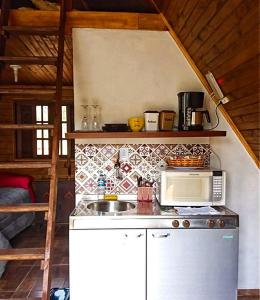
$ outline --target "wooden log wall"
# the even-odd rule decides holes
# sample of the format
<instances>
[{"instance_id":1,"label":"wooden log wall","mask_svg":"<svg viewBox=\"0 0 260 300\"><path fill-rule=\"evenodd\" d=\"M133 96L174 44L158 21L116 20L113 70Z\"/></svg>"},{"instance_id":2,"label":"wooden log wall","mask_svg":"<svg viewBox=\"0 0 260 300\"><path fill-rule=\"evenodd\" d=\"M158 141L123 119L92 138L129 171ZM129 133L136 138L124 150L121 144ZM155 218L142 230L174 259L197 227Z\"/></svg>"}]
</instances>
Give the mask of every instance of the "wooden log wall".
<instances>
[{"instance_id":1,"label":"wooden log wall","mask_svg":"<svg viewBox=\"0 0 260 300\"><path fill-rule=\"evenodd\" d=\"M259 0L185 0L181 1L177 0L156 0L155 2L176 33L185 48L199 69L204 75L210 70L218 80L224 95L229 97L231 101L225 105L225 109L253 151L259 161L260 146L259 95Z\"/></svg>"},{"instance_id":2,"label":"wooden log wall","mask_svg":"<svg viewBox=\"0 0 260 300\"><path fill-rule=\"evenodd\" d=\"M14 87L8 86L2 87L0 88L0 92L4 90L8 91L12 90L20 92L16 95L2 95L0 98L0 122L3 124L11 124L15 123L14 116L14 103L18 101L23 101L28 100L28 96L26 94L25 87L17 86L15 90ZM15 139L15 130L0 130L0 161L14 161L16 156ZM28 85L26 89L30 89L32 92L36 90L35 95L30 95L30 98L34 103L40 100L49 101L53 101L53 99L49 92L53 91L54 88L48 87L46 88L34 86L30 88ZM23 169L15 171L15 173L20 174L29 174L34 177L34 179L38 181L45 180L49 180L49 175L46 169L34 169L30 170L28 169L24 170ZM67 163L67 159L61 159L59 163L58 171L58 175L60 179L66 179L74 177L74 161L71 162L71 174L68 173ZM69 88L64 88L63 93L63 99L64 103L69 100L73 100L73 87ZM46 94L45 97L37 95L37 93L41 94L45 90ZM24 90L24 93L22 94L21 90Z\"/></svg>"}]
</instances>

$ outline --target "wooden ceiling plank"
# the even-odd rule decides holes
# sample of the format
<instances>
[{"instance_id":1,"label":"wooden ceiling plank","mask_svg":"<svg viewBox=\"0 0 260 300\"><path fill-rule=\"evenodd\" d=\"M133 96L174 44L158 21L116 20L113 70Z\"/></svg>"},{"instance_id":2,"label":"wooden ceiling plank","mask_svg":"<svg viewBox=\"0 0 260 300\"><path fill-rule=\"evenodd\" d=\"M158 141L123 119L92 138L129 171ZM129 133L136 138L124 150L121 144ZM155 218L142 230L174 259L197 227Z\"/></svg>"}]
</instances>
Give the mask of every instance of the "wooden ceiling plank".
<instances>
[{"instance_id":1,"label":"wooden ceiling plank","mask_svg":"<svg viewBox=\"0 0 260 300\"><path fill-rule=\"evenodd\" d=\"M225 74L229 73L235 69L238 68L236 67L245 63L255 57L258 53L259 45L259 41L255 39L252 43L251 46L242 46L239 52L235 55L231 56L231 55L225 58L225 60L221 65L216 68L212 69L213 68L209 69L218 77L222 77L226 75Z\"/></svg>"},{"instance_id":2,"label":"wooden ceiling plank","mask_svg":"<svg viewBox=\"0 0 260 300\"><path fill-rule=\"evenodd\" d=\"M229 114L231 117L242 116L246 116L250 114L253 114L257 112L259 113L259 103L254 103L238 108L230 109L228 110Z\"/></svg>"},{"instance_id":3,"label":"wooden ceiling plank","mask_svg":"<svg viewBox=\"0 0 260 300\"><path fill-rule=\"evenodd\" d=\"M259 91L259 79L257 78L255 78L255 80L249 83L245 87L239 88L239 87L235 90L230 93L229 95L230 95L232 99L237 99L237 100L252 96L253 95L257 94Z\"/></svg>"},{"instance_id":4,"label":"wooden ceiling plank","mask_svg":"<svg viewBox=\"0 0 260 300\"><path fill-rule=\"evenodd\" d=\"M220 26L217 30L213 31L211 31L211 34L207 40L202 40L201 45L201 47L197 49L197 51L196 52L192 46L188 50L192 56L195 61L201 60L205 54L207 54L213 46L223 39L227 34L240 24L243 19L247 15L251 13L251 10L255 8L254 5L248 5L244 2L243 1L239 7L237 7L236 11L229 16ZM253 0L252 3L254 2Z\"/></svg>"},{"instance_id":5,"label":"wooden ceiling plank","mask_svg":"<svg viewBox=\"0 0 260 300\"><path fill-rule=\"evenodd\" d=\"M65 76L65 79L66 77L68 82L69 78L72 78L72 72L71 74L68 70L67 62L65 58L65 56L66 50L64 46L64 51L63 68L63 76ZM57 39L54 37L49 37L48 42L47 42L50 47L50 48L53 53L57 53ZM71 58L72 60L72 55Z\"/></svg>"},{"instance_id":6,"label":"wooden ceiling plank","mask_svg":"<svg viewBox=\"0 0 260 300\"><path fill-rule=\"evenodd\" d=\"M53 56L52 54L46 46L41 36L34 36L32 37L31 38L31 42L35 49L36 49L36 54L39 50L39 53L44 56ZM52 68L48 66L42 66L41 69L46 75L50 80L51 82L55 82L56 78L56 68Z\"/></svg>"},{"instance_id":7,"label":"wooden ceiling plank","mask_svg":"<svg viewBox=\"0 0 260 300\"><path fill-rule=\"evenodd\" d=\"M247 106L252 104L259 103L260 96L259 92L254 94L253 94L243 98L239 98L239 99L234 98L229 102L225 104L225 108L229 111L230 110Z\"/></svg>"},{"instance_id":8,"label":"wooden ceiling plank","mask_svg":"<svg viewBox=\"0 0 260 300\"><path fill-rule=\"evenodd\" d=\"M243 0L227 0L226 3L219 11L209 23L198 35L198 38L195 40L193 42L189 48L189 52L191 56L192 55L198 51L199 49L203 44L210 36L212 32L216 31L223 22L233 13L236 8Z\"/></svg>"},{"instance_id":9,"label":"wooden ceiling plank","mask_svg":"<svg viewBox=\"0 0 260 300\"><path fill-rule=\"evenodd\" d=\"M174 29L177 33L181 31L186 24L190 18L190 16L192 13L199 0L194 0L192 1L188 1L183 10L181 15L180 15L177 23L175 24Z\"/></svg>"},{"instance_id":10,"label":"wooden ceiling plank","mask_svg":"<svg viewBox=\"0 0 260 300\"><path fill-rule=\"evenodd\" d=\"M186 24L178 34L179 37L184 45L185 47L185 41L187 37L191 31L198 22L206 9L207 9L208 5L208 0L200 0L194 8L188 22Z\"/></svg>"},{"instance_id":11,"label":"wooden ceiling plank","mask_svg":"<svg viewBox=\"0 0 260 300\"><path fill-rule=\"evenodd\" d=\"M240 118L241 118L243 122L258 122L259 124L259 110L258 108L257 112L250 114L240 116ZM234 117L234 118L238 118L236 117ZM239 115L238 117L239 118Z\"/></svg>"},{"instance_id":12,"label":"wooden ceiling plank","mask_svg":"<svg viewBox=\"0 0 260 300\"><path fill-rule=\"evenodd\" d=\"M222 77L220 78L216 73L216 78L221 80L222 81L221 85L222 91L223 89L224 94L228 94L239 87L240 88L247 86L249 82L254 82L255 80L259 80L258 76L259 74L259 55L257 55L249 61L240 66L240 65L235 69L231 72L226 74Z\"/></svg>"},{"instance_id":13,"label":"wooden ceiling plank","mask_svg":"<svg viewBox=\"0 0 260 300\"><path fill-rule=\"evenodd\" d=\"M28 49L32 54L33 55L48 56L41 48L40 44L35 43L35 37L33 36L20 36L20 38L24 43ZM34 72L34 74L38 79L41 75L42 81L43 82L54 81L56 77L55 75L56 73L56 67L55 69L55 73L52 77L49 73L48 68L47 66L36 66L31 70L36 70L36 72ZM54 56L50 54L49 57L54 57Z\"/></svg>"},{"instance_id":14,"label":"wooden ceiling plank","mask_svg":"<svg viewBox=\"0 0 260 300\"><path fill-rule=\"evenodd\" d=\"M195 25L190 31L187 36L183 41L183 43L188 50L189 48L195 39L198 38L199 34L203 28L207 27L207 26L210 21L219 11L223 5L226 1L227 0L219 0L217 1L211 1L209 5L206 10L204 9L198 20Z\"/></svg>"},{"instance_id":15,"label":"wooden ceiling plank","mask_svg":"<svg viewBox=\"0 0 260 300\"><path fill-rule=\"evenodd\" d=\"M195 63L196 62L200 61L200 57L197 55L196 59L189 54L181 42L181 40L173 29L171 25L162 13L161 16L167 27L172 37L178 46L180 50L185 57L192 68L207 91L211 94L211 89L205 77L198 68ZM259 162L258 157L254 152L243 136L240 130L244 129L239 127L234 123L228 113L223 106L220 109L224 117L227 121L240 141L243 145L248 153L255 162L258 167L260 166ZM251 82L255 82L254 81L259 78L253 72L253 75L247 72L248 64L245 70L245 74L244 74L237 79L237 78L232 82L228 82L229 87L229 91L223 90L225 95L233 90L238 87L242 82L241 86L247 85ZM230 73L229 76L227 76L221 86L222 87L226 84L225 80L231 81ZM241 12L240 12L235 19L237 19L241 16ZM218 100L213 98L216 102ZM249 125L255 125L254 123ZM236 68L236 72L238 71Z\"/></svg>"},{"instance_id":16,"label":"wooden ceiling plank","mask_svg":"<svg viewBox=\"0 0 260 300\"><path fill-rule=\"evenodd\" d=\"M256 137L260 138L260 130L254 129L250 129L248 130L241 130L241 133L248 138L248 137L252 137L252 138Z\"/></svg>"},{"instance_id":17,"label":"wooden ceiling plank","mask_svg":"<svg viewBox=\"0 0 260 300\"><path fill-rule=\"evenodd\" d=\"M235 55L249 47L252 47L258 51L253 44L256 42L256 37L259 33L259 29L257 26L253 26L251 30L247 33L245 35L241 35L241 31L236 28L231 32L221 41L217 44L212 47L210 52L207 53L202 59L198 66L203 69L207 67L210 70L212 70L231 58Z\"/></svg>"}]
</instances>

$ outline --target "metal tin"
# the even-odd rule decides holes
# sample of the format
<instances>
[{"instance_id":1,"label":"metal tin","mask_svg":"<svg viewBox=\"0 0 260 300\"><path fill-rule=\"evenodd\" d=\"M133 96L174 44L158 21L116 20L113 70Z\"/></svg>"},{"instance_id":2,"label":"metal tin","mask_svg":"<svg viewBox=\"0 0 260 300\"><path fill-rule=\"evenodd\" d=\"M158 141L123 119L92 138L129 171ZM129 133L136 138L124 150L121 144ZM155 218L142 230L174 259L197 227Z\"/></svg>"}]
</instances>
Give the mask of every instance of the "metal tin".
<instances>
[{"instance_id":1,"label":"metal tin","mask_svg":"<svg viewBox=\"0 0 260 300\"><path fill-rule=\"evenodd\" d=\"M170 110L164 110L160 112L159 119L159 129L162 131L171 131L173 128L174 122L175 112Z\"/></svg>"}]
</instances>

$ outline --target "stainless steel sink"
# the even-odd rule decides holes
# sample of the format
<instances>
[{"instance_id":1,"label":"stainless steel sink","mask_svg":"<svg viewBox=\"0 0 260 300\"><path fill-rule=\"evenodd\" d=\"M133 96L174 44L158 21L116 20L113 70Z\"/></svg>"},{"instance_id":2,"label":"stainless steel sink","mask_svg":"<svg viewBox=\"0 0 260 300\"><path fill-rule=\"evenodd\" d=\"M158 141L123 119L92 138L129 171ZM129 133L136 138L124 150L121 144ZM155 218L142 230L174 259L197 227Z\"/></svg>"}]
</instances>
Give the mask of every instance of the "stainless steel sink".
<instances>
[{"instance_id":1,"label":"stainless steel sink","mask_svg":"<svg viewBox=\"0 0 260 300\"><path fill-rule=\"evenodd\" d=\"M97 212L108 213L115 213L127 211L135 208L136 206L136 205L130 202L122 201L98 201L88 204L87 207L89 209Z\"/></svg>"}]
</instances>

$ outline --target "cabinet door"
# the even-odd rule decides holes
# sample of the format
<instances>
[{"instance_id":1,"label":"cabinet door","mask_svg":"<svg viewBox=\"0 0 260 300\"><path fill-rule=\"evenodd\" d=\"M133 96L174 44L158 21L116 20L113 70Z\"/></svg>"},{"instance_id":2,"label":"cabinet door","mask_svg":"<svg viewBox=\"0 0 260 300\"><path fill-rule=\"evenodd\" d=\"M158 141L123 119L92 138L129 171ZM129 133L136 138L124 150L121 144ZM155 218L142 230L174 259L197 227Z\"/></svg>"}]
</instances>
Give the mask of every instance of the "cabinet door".
<instances>
[{"instance_id":1,"label":"cabinet door","mask_svg":"<svg viewBox=\"0 0 260 300\"><path fill-rule=\"evenodd\" d=\"M111 300L145 300L146 294L146 231L133 229L125 230L117 229L109 230L70 230L70 288L71 300L80 300L85 299L98 300L102 300L106 299Z\"/></svg>"},{"instance_id":2,"label":"cabinet door","mask_svg":"<svg viewBox=\"0 0 260 300\"><path fill-rule=\"evenodd\" d=\"M237 278L238 242L238 229L182 229L176 230L172 229L158 230L153 230L147 230L147 300L224 300L236 300Z\"/></svg>"}]
</instances>

